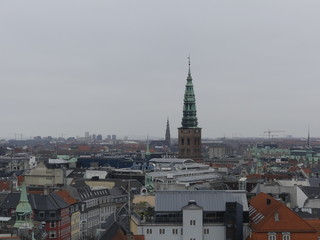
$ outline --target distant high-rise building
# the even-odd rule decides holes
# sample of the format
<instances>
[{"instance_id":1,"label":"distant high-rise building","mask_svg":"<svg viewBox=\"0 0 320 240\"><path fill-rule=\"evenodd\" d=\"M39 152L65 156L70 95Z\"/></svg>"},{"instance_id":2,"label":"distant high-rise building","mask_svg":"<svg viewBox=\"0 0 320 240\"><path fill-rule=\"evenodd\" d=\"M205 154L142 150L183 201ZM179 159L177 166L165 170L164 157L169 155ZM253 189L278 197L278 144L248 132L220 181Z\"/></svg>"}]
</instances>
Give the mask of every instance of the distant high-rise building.
<instances>
[{"instance_id":1,"label":"distant high-rise building","mask_svg":"<svg viewBox=\"0 0 320 240\"><path fill-rule=\"evenodd\" d=\"M169 123L169 119L167 119L167 123L166 128L165 139L166 143L170 148L171 143L170 128Z\"/></svg>"},{"instance_id":2,"label":"distant high-rise building","mask_svg":"<svg viewBox=\"0 0 320 240\"><path fill-rule=\"evenodd\" d=\"M41 136L37 136L32 138L35 140L41 140Z\"/></svg>"},{"instance_id":3,"label":"distant high-rise building","mask_svg":"<svg viewBox=\"0 0 320 240\"><path fill-rule=\"evenodd\" d=\"M182 126L178 130L178 142L179 152L178 154L179 158L190 158L196 161L202 161L203 159L201 153L201 128L198 127L198 121L196 113L196 103L194 91L191 74L190 65L190 57L189 59L189 68L187 80L184 97L183 115L182 122Z\"/></svg>"},{"instance_id":4,"label":"distant high-rise building","mask_svg":"<svg viewBox=\"0 0 320 240\"><path fill-rule=\"evenodd\" d=\"M90 140L90 137L89 132L85 132L85 140L88 141Z\"/></svg>"},{"instance_id":5,"label":"distant high-rise building","mask_svg":"<svg viewBox=\"0 0 320 240\"><path fill-rule=\"evenodd\" d=\"M102 141L102 135L100 134L98 134L96 139L98 140L96 141Z\"/></svg>"},{"instance_id":6,"label":"distant high-rise building","mask_svg":"<svg viewBox=\"0 0 320 240\"><path fill-rule=\"evenodd\" d=\"M116 135L112 135L112 139L114 142L117 138L116 137Z\"/></svg>"}]
</instances>

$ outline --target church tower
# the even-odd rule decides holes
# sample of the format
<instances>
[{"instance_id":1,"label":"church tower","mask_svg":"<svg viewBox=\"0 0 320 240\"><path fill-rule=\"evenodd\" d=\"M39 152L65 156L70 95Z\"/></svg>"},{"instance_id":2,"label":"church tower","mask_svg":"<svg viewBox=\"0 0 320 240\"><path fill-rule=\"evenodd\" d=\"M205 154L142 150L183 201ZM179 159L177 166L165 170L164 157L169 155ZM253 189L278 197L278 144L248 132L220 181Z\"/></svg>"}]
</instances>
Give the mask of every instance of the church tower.
<instances>
[{"instance_id":1,"label":"church tower","mask_svg":"<svg viewBox=\"0 0 320 240\"><path fill-rule=\"evenodd\" d=\"M25 182L23 182L21 188L20 200L16 208L16 220L14 226L15 228L22 229L30 229L30 231L33 227L33 222L32 217L33 211L31 206L28 200L26 187Z\"/></svg>"},{"instance_id":2,"label":"church tower","mask_svg":"<svg viewBox=\"0 0 320 240\"><path fill-rule=\"evenodd\" d=\"M203 159L201 153L201 128L198 127L198 121L196 113L196 103L191 74L190 65L190 56L189 59L189 68L187 80L184 97L183 115L182 122L182 126L178 130L178 141L179 152L178 154L179 158L190 158L196 161L202 161Z\"/></svg>"}]
</instances>

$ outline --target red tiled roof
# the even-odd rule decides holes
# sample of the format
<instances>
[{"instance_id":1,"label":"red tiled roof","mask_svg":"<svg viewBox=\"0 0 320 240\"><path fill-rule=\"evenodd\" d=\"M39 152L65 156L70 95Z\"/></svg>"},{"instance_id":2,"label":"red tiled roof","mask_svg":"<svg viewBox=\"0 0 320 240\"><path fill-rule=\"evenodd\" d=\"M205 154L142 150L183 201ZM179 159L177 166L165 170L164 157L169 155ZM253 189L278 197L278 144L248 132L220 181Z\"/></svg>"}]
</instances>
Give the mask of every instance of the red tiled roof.
<instances>
[{"instance_id":1,"label":"red tiled roof","mask_svg":"<svg viewBox=\"0 0 320 240\"><path fill-rule=\"evenodd\" d=\"M305 220L305 221L318 231L318 235L320 236L320 219L313 219L311 220Z\"/></svg>"},{"instance_id":2,"label":"red tiled roof","mask_svg":"<svg viewBox=\"0 0 320 240\"><path fill-rule=\"evenodd\" d=\"M253 197L249 202L250 204L250 225L254 231L259 232L276 232L280 231L287 232L317 232L314 228L290 209L286 206L272 197L262 192ZM278 221L276 221L276 215L278 215ZM251 209L253 206L254 210Z\"/></svg>"},{"instance_id":3,"label":"red tiled roof","mask_svg":"<svg viewBox=\"0 0 320 240\"><path fill-rule=\"evenodd\" d=\"M80 145L82 146L78 146L78 149L81 151L89 151L90 150L90 146L88 145Z\"/></svg>"}]
</instances>

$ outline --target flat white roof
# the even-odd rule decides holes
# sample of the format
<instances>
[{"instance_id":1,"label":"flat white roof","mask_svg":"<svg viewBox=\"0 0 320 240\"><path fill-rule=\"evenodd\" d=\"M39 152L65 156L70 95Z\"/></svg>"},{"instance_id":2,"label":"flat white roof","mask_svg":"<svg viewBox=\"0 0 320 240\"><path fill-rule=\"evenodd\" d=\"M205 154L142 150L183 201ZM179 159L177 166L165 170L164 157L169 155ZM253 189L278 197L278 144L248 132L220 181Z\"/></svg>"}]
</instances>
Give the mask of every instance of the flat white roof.
<instances>
[{"instance_id":1,"label":"flat white roof","mask_svg":"<svg viewBox=\"0 0 320 240\"><path fill-rule=\"evenodd\" d=\"M0 222L6 222L10 220L12 218L10 217L0 217Z\"/></svg>"},{"instance_id":2,"label":"flat white roof","mask_svg":"<svg viewBox=\"0 0 320 240\"><path fill-rule=\"evenodd\" d=\"M194 160L190 159L186 159L170 158L153 158L148 162L157 163L166 163L179 164L190 163L194 163Z\"/></svg>"}]
</instances>

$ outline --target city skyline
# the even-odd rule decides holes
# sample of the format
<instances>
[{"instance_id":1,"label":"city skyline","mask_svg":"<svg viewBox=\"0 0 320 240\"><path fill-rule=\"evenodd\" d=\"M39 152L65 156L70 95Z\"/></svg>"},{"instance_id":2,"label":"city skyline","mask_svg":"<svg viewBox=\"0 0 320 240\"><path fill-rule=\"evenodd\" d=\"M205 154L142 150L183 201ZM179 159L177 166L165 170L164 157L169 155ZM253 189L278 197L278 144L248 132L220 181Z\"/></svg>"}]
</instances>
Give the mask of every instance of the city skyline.
<instances>
[{"instance_id":1,"label":"city skyline","mask_svg":"<svg viewBox=\"0 0 320 240\"><path fill-rule=\"evenodd\" d=\"M62 1L46 2L32 0L18 4L10 1L1 3L0 14L0 27L2 31L0 65L2 116L0 123L0 138L15 138L15 134L22 134L27 137L36 136L82 136L86 131L97 134L146 138L150 136L164 138L167 118L170 122L171 137L176 138L181 124L184 89L188 72L187 56L191 54L191 69L196 96L198 124L203 130L203 138L234 137L267 137L266 131L271 130L283 131L275 137L293 136L298 137L307 137L309 124L312 137L320 136L317 90L319 86L320 34L317 30L319 2L283 1L256 2L252 0L236 1L204 1L200 4L193 1L164 1L151 3L147 1L123 2L116 1L100 2L95 0L88 2L80 0L75 3Z\"/></svg>"}]
</instances>

